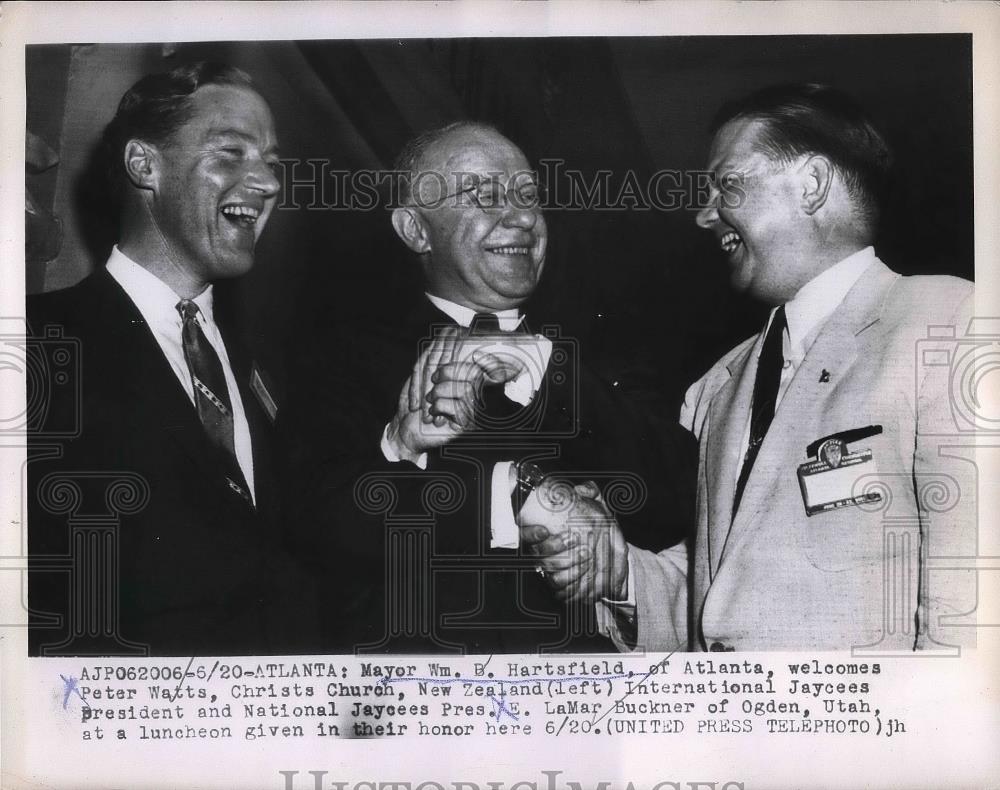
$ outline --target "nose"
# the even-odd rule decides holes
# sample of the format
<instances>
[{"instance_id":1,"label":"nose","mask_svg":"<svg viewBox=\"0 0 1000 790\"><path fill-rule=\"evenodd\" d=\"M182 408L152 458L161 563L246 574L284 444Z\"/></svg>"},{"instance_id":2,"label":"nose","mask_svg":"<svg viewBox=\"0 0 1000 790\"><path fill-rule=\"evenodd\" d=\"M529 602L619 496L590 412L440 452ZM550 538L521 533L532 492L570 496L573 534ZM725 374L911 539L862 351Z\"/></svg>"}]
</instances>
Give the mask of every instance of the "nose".
<instances>
[{"instance_id":1,"label":"nose","mask_svg":"<svg viewBox=\"0 0 1000 790\"><path fill-rule=\"evenodd\" d=\"M518 228L529 230L535 226L540 217L540 209L537 208L519 207L509 201L503 210L502 223L505 227Z\"/></svg>"},{"instance_id":2,"label":"nose","mask_svg":"<svg viewBox=\"0 0 1000 790\"><path fill-rule=\"evenodd\" d=\"M282 186L271 166L262 159L257 159L251 163L246 176L246 183L248 187L262 194L265 199L270 199L277 195Z\"/></svg>"},{"instance_id":3,"label":"nose","mask_svg":"<svg viewBox=\"0 0 1000 790\"><path fill-rule=\"evenodd\" d=\"M709 229L720 220L717 209L719 195L717 191L713 189L708 203L698 211L695 220L698 226L704 229Z\"/></svg>"}]
</instances>

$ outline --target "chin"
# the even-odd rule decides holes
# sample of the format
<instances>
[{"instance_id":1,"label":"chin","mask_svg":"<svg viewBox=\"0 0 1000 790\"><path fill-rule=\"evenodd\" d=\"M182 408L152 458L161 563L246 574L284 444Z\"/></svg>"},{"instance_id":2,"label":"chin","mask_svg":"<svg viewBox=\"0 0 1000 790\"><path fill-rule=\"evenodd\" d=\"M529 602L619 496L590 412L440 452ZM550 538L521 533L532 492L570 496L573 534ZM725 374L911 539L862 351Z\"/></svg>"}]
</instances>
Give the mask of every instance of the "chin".
<instances>
[{"instance_id":1,"label":"chin","mask_svg":"<svg viewBox=\"0 0 1000 790\"><path fill-rule=\"evenodd\" d=\"M514 307L518 306L529 298L535 290L534 283L531 286L520 289L509 289L499 293L504 302L510 307Z\"/></svg>"},{"instance_id":2,"label":"chin","mask_svg":"<svg viewBox=\"0 0 1000 790\"><path fill-rule=\"evenodd\" d=\"M213 271L213 280L218 279L230 279L244 276L252 270L255 260L252 254L236 256L218 262Z\"/></svg>"},{"instance_id":3,"label":"chin","mask_svg":"<svg viewBox=\"0 0 1000 790\"><path fill-rule=\"evenodd\" d=\"M738 269L731 272L729 280L730 286L736 293L749 293L749 295L754 296L752 292L752 283L750 279L744 276L743 272Z\"/></svg>"},{"instance_id":4,"label":"chin","mask_svg":"<svg viewBox=\"0 0 1000 790\"><path fill-rule=\"evenodd\" d=\"M746 293L755 298L761 298L757 291L762 284L759 280L760 267L756 265L756 261L745 254L746 250L742 250L743 255L737 260L730 260L730 286L739 293Z\"/></svg>"},{"instance_id":5,"label":"chin","mask_svg":"<svg viewBox=\"0 0 1000 790\"><path fill-rule=\"evenodd\" d=\"M520 271L516 276L506 276L493 278L493 282L488 284L495 293L503 298L525 298L531 295L537 285L537 279L532 271L531 275Z\"/></svg>"}]
</instances>

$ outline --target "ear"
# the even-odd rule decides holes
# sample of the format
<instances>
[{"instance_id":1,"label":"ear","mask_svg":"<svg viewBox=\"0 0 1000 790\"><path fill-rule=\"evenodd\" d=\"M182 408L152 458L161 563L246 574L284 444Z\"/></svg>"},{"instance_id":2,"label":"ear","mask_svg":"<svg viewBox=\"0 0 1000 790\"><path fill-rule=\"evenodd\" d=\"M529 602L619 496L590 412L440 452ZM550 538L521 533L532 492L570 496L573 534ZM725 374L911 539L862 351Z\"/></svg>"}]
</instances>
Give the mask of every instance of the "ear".
<instances>
[{"instance_id":1,"label":"ear","mask_svg":"<svg viewBox=\"0 0 1000 790\"><path fill-rule=\"evenodd\" d=\"M158 176L158 152L150 145L140 140L133 139L128 141L124 149L123 155L125 171L129 180L135 188L151 190L156 189Z\"/></svg>"},{"instance_id":2,"label":"ear","mask_svg":"<svg viewBox=\"0 0 1000 790\"><path fill-rule=\"evenodd\" d=\"M401 207L393 210L392 215L392 222L394 230L410 250L419 254L429 252L431 247L424 219L417 210L411 207Z\"/></svg>"},{"instance_id":3,"label":"ear","mask_svg":"<svg viewBox=\"0 0 1000 790\"><path fill-rule=\"evenodd\" d=\"M810 216L816 213L826 202L831 186L836 174L833 165L826 157L819 155L813 155L806 160L800 171L803 177L802 206L804 211Z\"/></svg>"}]
</instances>

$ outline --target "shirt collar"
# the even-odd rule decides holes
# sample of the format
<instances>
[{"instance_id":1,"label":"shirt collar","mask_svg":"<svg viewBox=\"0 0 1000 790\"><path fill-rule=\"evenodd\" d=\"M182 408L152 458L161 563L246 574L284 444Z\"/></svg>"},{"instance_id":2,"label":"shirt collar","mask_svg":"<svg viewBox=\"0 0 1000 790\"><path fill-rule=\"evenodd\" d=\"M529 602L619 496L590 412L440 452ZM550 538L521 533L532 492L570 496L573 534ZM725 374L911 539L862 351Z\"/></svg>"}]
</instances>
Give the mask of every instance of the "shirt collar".
<instances>
[{"instance_id":1,"label":"shirt collar","mask_svg":"<svg viewBox=\"0 0 1000 790\"><path fill-rule=\"evenodd\" d=\"M477 312L467 307L428 293L425 294L432 304L451 318L462 327L468 328ZM497 311L492 311L497 317L501 331L508 332L514 331L519 327L523 320L517 308L512 308L507 310Z\"/></svg>"},{"instance_id":2,"label":"shirt collar","mask_svg":"<svg viewBox=\"0 0 1000 790\"><path fill-rule=\"evenodd\" d=\"M869 246L851 255L825 270L807 283L784 306L790 347L804 354L820 329L868 267L876 261L873 247ZM768 322L768 328L774 313L773 309Z\"/></svg>"},{"instance_id":3,"label":"shirt collar","mask_svg":"<svg viewBox=\"0 0 1000 790\"><path fill-rule=\"evenodd\" d=\"M151 325L179 325L181 320L176 306L182 299L169 286L148 270L122 253L116 244L113 248L106 267L109 274L116 280L136 306L147 323ZM213 313L213 288L210 284L206 289L192 300L199 307L199 314L209 323L214 322Z\"/></svg>"}]
</instances>

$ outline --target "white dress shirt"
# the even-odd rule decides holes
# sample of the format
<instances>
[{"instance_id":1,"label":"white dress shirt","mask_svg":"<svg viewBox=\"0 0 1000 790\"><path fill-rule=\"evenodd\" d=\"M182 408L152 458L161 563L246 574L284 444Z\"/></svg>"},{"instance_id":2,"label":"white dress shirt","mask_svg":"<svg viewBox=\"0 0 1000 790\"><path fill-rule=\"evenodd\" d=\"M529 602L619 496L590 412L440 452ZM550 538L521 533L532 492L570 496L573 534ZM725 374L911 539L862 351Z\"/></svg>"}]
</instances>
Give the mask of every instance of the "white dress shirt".
<instances>
[{"instance_id":1,"label":"white dress shirt","mask_svg":"<svg viewBox=\"0 0 1000 790\"><path fill-rule=\"evenodd\" d=\"M795 374L825 323L863 273L876 259L873 247L869 246L855 253L822 272L802 287L785 306L786 323L782 345L784 361L775 406L776 412ZM756 346L755 352L759 360L765 337L778 308L774 308ZM747 413L743 441L744 453L749 444L752 408Z\"/></svg>"},{"instance_id":2,"label":"white dress shirt","mask_svg":"<svg viewBox=\"0 0 1000 790\"><path fill-rule=\"evenodd\" d=\"M510 469L514 461L504 461L495 463L491 478L491 548L517 548L519 544L519 534L511 502ZM519 376L505 384L504 392L509 399L525 407L529 404L540 386L551 355L552 343L548 338L537 335L532 343L531 362ZM428 293L427 298L432 304L462 327L469 328L476 314L475 310ZM495 312L501 332L515 332L524 321L517 308ZM383 431L381 442L382 453L388 461L396 463L402 460L388 443L388 422ZM420 469L427 469L427 453L422 453L415 462Z\"/></svg>"},{"instance_id":3,"label":"white dress shirt","mask_svg":"<svg viewBox=\"0 0 1000 790\"><path fill-rule=\"evenodd\" d=\"M783 364L775 408L776 412L795 374L826 322L867 268L876 261L873 247L869 246L851 255L825 270L807 283L785 304L786 328L783 334ZM631 622L635 615L635 599L632 587L633 569L630 556L628 562L628 577L625 600L619 601L603 600L597 604L599 628L609 633L611 624L605 613L609 607L619 617ZM756 344L755 353L759 359L767 332L778 308L771 310L767 323ZM744 453L749 444L752 408L748 408L742 443Z\"/></svg>"},{"instance_id":4,"label":"white dress shirt","mask_svg":"<svg viewBox=\"0 0 1000 790\"><path fill-rule=\"evenodd\" d=\"M193 406L195 405L194 388L190 372L184 357L182 342L182 319L176 307L182 298L160 279L124 254L115 245L107 263L107 271L123 289L141 314ZM249 487L251 498L255 501L254 473L251 438L249 428L236 381L225 346L213 317L213 290L211 285L192 300L199 308L196 319L209 342L218 355L224 372L234 419L234 442L237 461Z\"/></svg>"}]
</instances>

